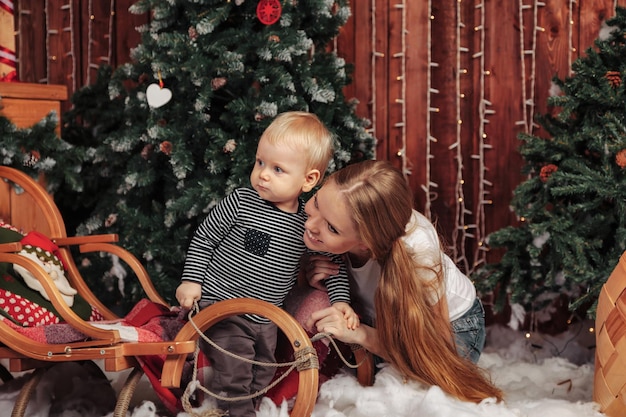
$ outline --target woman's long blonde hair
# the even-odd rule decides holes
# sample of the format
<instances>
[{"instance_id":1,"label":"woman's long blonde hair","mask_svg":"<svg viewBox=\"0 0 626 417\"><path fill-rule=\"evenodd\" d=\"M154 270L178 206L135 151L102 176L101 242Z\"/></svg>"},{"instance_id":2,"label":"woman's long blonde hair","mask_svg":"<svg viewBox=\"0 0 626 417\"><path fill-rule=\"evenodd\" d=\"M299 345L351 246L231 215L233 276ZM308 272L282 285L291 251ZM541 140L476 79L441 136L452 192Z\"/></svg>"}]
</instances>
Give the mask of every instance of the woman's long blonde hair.
<instances>
[{"instance_id":1,"label":"woman's long blonde hair","mask_svg":"<svg viewBox=\"0 0 626 417\"><path fill-rule=\"evenodd\" d=\"M389 163L384 161L365 161L350 165L332 174L328 180L334 182L352 214L357 232L381 266L381 276L375 296L376 318L376 329L388 360L402 375L429 385L436 385L448 393L462 400L477 402L490 397L502 400L502 392L492 384L484 371L469 360L461 357L457 352L447 312L440 251L436 253L440 260L425 266L418 263L422 255L433 255L428 253L413 256L401 239L412 215L413 199L411 191L402 174Z\"/></svg>"}]
</instances>

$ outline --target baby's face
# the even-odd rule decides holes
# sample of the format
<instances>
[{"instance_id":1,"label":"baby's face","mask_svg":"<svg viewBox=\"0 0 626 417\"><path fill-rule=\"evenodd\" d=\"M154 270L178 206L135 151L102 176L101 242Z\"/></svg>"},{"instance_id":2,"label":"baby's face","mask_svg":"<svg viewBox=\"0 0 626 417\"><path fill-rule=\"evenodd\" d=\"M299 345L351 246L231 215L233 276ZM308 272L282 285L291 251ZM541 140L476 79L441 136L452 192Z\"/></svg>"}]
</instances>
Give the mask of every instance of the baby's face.
<instances>
[{"instance_id":1,"label":"baby's face","mask_svg":"<svg viewBox=\"0 0 626 417\"><path fill-rule=\"evenodd\" d=\"M262 137L258 145L255 164L250 177L251 185L263 199L273 203L281 210L289 212L297 211L299 197L307 180L307 173L305 159L302 155L302 151L282 144L273 144Z\"/></svg>"}]
</instances>

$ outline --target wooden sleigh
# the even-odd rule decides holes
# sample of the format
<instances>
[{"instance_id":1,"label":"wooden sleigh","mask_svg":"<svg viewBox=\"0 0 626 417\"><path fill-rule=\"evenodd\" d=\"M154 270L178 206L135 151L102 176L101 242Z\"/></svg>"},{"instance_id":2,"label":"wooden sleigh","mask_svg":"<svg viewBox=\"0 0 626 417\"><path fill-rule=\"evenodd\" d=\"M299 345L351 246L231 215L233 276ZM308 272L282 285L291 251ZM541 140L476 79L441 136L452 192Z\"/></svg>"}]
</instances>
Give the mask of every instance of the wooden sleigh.
<instances>
[{"instance_id":1,"label":"wooden sleigh","mask_svg":"<svg viewBox=\"0 0 626 417\"><path fill-rule=\"evenodd\" d=\"M253 313L266 317L275 323L288 339L304 366L299 366L299 391L290 415L297 416L309 416L312 412L318 392L317 356L309 338L300 325L282 309L258 300L238 299L221 302L200 311L191 322L184 325L173 340L154 342L133 342L123 341L118 330L102 329L79 317L65 302L51 278L40 265L18 253L23 248L19 242L0 244L0 262L23 266L41 283L52 304L64 321L89 337L84 341L56 344L38 342L18 332L4 320L0 320L0 360L7 365L0 373L4 383L15 372L31 371L30 378L18 396L12 412L13 417L23 416L34 388L47 369L61 362L99 362L106 372L130 371L118 395L114 417L125 417L136 386L143 374L138 358L150 355L165 356L160 382L164 388L176 388L180 386L184 363L195 350L200 334L224 318L245 313ZM116 244L119 236L112 234L68 237L63 219L53 199L39 183L21 171L0 165L0 219L26 232L37 231L49 237L58 247L65 264L68 281L89 304L100 312L106 320L118 320L118 316L105 306L90 289L82 277L69 249L75 244L81 253L100 252L115 255L129 267L141 284L146 295L152 302L167 306L167 302L158 294L145 269L136 257ZM362 371L367 373L366 382L371 374L371 369Z\"/></svg>"}]
</instances>

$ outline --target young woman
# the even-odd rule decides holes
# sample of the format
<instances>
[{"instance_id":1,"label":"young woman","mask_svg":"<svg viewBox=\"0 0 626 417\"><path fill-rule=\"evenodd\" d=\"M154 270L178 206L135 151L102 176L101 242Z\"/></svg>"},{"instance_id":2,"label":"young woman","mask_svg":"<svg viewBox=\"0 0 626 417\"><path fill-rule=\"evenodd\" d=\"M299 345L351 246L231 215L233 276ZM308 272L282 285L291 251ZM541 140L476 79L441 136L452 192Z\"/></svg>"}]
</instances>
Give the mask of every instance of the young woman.
<instances>
[{"instance_id":1,"label":"young woman","mask_svg":"<svg viewBox=\"0 0 626 417\"><path fill-rule=\"evenodd\" d=\"M386 161L366 161L351 165L332 174L313 198L308 201L305 208L308 217L304 239L308 249L344 255L353 281L354 308L361 314L361 325L353 330L348 327L341 313L332 306L312 313L305 324L319 332L330 333L343 343L358 344L391 364L407 378L440 387L446 392L462 400L477 402L490 397L502 400L502 393L475 364L483 348L485 337L484 311L471 282L443 252L435 228L426 218L413 209L412 193L403 175ZM337 267L327 256L312 256L305 267L308 281L314 287L323 287L323 280L336 273Z\"/></svg>"}]
</instances>

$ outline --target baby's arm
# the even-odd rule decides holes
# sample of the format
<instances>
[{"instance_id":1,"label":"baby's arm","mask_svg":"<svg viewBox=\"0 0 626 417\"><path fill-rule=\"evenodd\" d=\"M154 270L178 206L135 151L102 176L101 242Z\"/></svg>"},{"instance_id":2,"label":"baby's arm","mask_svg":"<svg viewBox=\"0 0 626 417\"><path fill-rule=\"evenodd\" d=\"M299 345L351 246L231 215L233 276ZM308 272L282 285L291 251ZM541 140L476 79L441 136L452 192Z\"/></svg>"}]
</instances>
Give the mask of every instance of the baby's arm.
<instances>
[{"instance_id":1,"label":"baby's arm","mask_svg":"<svg viewBox=\"0 0 626 417\"><path fill-rule=\"evenodd\" d=\"M187 281L183 281L178 287L176 291L176 298L182 308L192 308L195 301L199 301L201 297L201 284L195 282Z\"/></svg>"},{"instance_id":2,"label":"baby's arm","mask_svg":"<svg viewBox=\"0 0 626 417\"><path fill-rule=\"evenodd\" d=\"M352 330L358 328L360 324L360 320L358 316L348 303L342 302L336 302L331 305L342 312L343 316L346 321L347 327Z\"/></svg>"}]
</instances>

